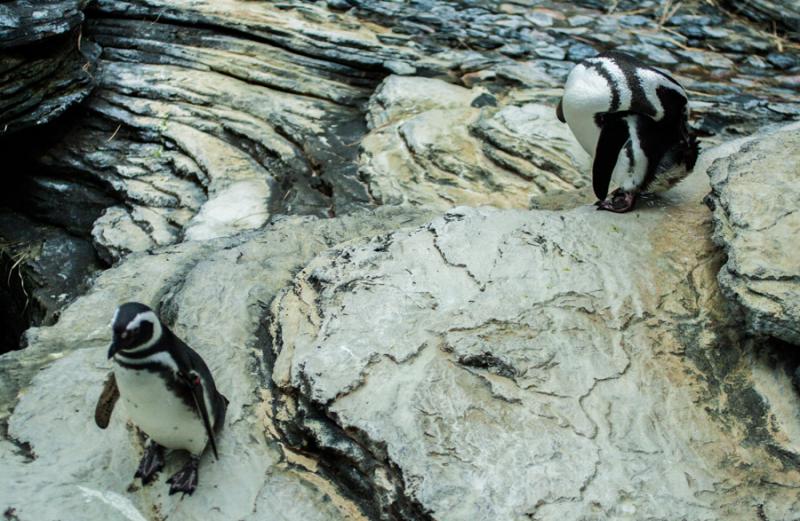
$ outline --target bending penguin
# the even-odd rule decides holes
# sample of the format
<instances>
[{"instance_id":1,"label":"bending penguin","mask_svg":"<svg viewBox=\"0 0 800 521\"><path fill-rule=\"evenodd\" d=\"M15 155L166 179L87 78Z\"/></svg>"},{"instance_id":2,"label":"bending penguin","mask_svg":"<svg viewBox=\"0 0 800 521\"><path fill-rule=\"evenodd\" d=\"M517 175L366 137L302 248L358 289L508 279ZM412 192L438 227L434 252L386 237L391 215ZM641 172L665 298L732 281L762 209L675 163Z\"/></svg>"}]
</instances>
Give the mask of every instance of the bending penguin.
<instances>
[{"instance_id":1,"label":"bending penguin","mask_svg":"<svg viewBox=\"0 0 800 521\"><path fill-rule=\"evenodd\" d=\"M581 145L593 158L592 176L594 193L599 200L598 209L621 213L633 210L638 193L663 191L673 186L688 175L694 167L698 153L697 143L688 125L689 110L687 94L680 84L667 74L650 67L623 53L611 51L586 60L574 67L568 76L563 95L556 112L560 121L567 123ZM612 179L618 187L606 200Z\"/></svg>"},{"instance_id":2,"label":"bending penguin","mask_svg":"<svg viewBox=\"0 0 800 521\"><path fill-rule=\"evenodd\" d=\"M107 427L115 402L121 397L131 419L148 437L146 449L135 475L145 484L149 483L164 466L164 449L186 449L191 455L190 461L167 481L170 485L170 495L179 492L190 495L197 487L199 459L209 442L216 458L218 457L215 435L223 425L228 401L216 388L213 378L203 359L165 326L151 309L143 304L133 302L120 305L112 321L113 339L107 355L115 361L114 370L107 380L95 411L95 421L102 429Z\"/></svg>"}]
</instances>

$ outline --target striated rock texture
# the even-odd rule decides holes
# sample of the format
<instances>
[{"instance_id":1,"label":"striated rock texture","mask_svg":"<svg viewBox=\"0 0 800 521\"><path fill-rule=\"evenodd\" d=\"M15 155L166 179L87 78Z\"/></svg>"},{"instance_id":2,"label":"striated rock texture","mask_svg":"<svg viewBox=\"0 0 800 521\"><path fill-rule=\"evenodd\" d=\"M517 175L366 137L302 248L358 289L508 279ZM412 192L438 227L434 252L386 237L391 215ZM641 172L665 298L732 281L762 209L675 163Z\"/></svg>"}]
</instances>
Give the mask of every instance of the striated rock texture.
<instances>
[{"instance_id":1,"label":"striated rock texture","mask_svg":"<svg viewBox=\"0 0 800 521\"><path fill-rule=\"evenodd\" d=\"M788 28L796 39L800 37L800 6L791 0L749 0L745 2L737 2L730 0L726 0L722 3L734 12L742 14L756 21L766 23L777 23Z\"/></svg>"},{"instance_id":2,"label":"striated rock texture","mask_svg":"<svg viewBox=\"0 0 800 521\"><path fill-rule=\"evenodd\" d=\"M274 436L270 417L268 375L263 374L263 345L269 338L262 320L273 297L310 258L323 249L357 236L420 223L422 214L389 209L330 220L291 218L259 231L229 239L187 242L152 254L131 255L126 262L101 274L90 291L66 309L56 326L29 329L27 349L0 356L0 412L9 432L0 442L0 458L3 462L3 485L0 489L0 507L13 509L18 519L54 520L59 519L209 519L355 521L363 519L358 506L338 493L334 484L316 472L315 461L283 450ZM132 299L152 304L171 328L203 356L230 403L224 429L218 440L220 459L204 458L200 468L200 488L191 499L168 495L165 480L183 464L185 454L173 454L156 482L143 488L133 477L141 452L141 441L118 402L109 428L103 432L93 424L94 407L110 365L105 356L110 339L109 321L115 305Z\"/></svg>"},{"instance_id":3,"label":"striated rock texture","mask_svg":"<svg viewBox=\"0 0 800 521\"><path fill-rule=\"evenodd\" d=\"M49 38L71 32L80 26L84 19L83 10L90 0L45 0L34 3L24 0L12 0L3 3L0 7L0 47L6 48L29 44Z\"/></svg>"},{"instance_id":4,"label":"striated rock texture","mask_svg":"<svg viewBox=\"0 0 800 521\"><path fill-rule=\"evenodd\" d=\"M367 118L371 131L362 139L359 174L366 181L373 199L379 204L404 204L442 209L461 204L527 208L531 197L550 192L572 190L587 186L590 159L577 143L567 127L557 120L552 106L535 103L498 108L495 97L479 89L467 89L433 79L391 76L380 85L370 100Z\"/></svg>"},{"instance_id":5,"label":"striated rock texture","mask_svg":"<svg viewBox=\"0 0 800 521\"><path fill-rule=\"evenodd\" d=\"M795 345L800 345L800 259L791 241L800 235L800 164L797 160L797 152L800 148L800 125L794 125L773 131L743 144L737 154L719 159L710 170L712 190L708 200L714 211L715 232L714 239L727 253L728 258L719 275L720 285L729 297L743 308L748 322L748 331L757 336L770 336Z\"/></svg>"},{"instance_id":6,"label":"striated rock texture","mask_svg":"<svg viewBox=\"0 0 800 521\"><path fill-rule=\"evenodd\" d=\"M86 97L95 86L96 63L100 50L96 44L82 37L80 28L84 18L83 11L89 0L52 0L37 2L14 0L0 4L0 139L21 130L49 122Z\"/></svg>"}]
</instances>

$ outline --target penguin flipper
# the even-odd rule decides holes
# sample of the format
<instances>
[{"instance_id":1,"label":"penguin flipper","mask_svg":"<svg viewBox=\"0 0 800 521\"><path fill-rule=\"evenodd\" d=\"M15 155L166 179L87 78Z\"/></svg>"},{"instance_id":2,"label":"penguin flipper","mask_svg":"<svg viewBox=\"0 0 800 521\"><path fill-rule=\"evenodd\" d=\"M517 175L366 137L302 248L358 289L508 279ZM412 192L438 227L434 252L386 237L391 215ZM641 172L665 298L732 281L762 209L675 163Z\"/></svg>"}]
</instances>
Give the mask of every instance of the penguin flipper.
<instances>
[{"instance_id":1,"label":"penguin flipper","mask_svg":"<svg viewBox=\"0 0 800 521\"><path fill-rule=\"evenodd\" d=\"M185 383L190 389L196 408L201 417L210 442L215 459L219 460L214 431L209 418L205 400L203 386L200 376L196 371L192 370L181 375Z\"/></svg>"},{"instance_id":2,"label":"penguin flipper","mask_svg":"<svg viewBox=\"0 0 800 521\"><path fill-rule=\"evenodd\" d=\"M565 117L563 113L563 99L560 99L556 109L556 115L559 121L563 123L567 123Z\"/></svg>"},{"instance_id":3,"label":"penguin flipper","mask_svg":"<svg viewBox=\"0 0 800 521\"><path fill-rule=\"evenodd\" d=\"M189 390L192 396L196 410L201 417L213 451L215 458L219 460L216 442L214 427L221 428L224 418L224 411L220 414L215 403L221 395L217 390L211 373L201 356L170 331L171 340L178 347L171 352L179 368L177 375ZM206 390L209 394L210 406L214 408L214 424L212 424L205 398Z\"/></svg>"},{"instance_id":4,"label":"penguin flipper","mask_svg":"<svg viewBox=\"0 0 800 521\"><path fill-rule=\"evenodd\" d=\"M120 395L116 382L114 373L112 370L105 380L103 389L98 400L95 411L95 421L98 427L102 429L106 429L109 423L116 401L119 399Z\"/></svg>"},{"instance_id":5,"label":"penguin flipper","mask_svg":"<svg viewBox=\"0 0 800 521\"><path fill-rule=\"evenodd\" d=\"M619 117L606 117L598 141L592 168L593 182L593 189L596 196L600 201L604 201L608 193L609 184L620 153L630 137L627 121Z\"/></svg>"}]
</instances>

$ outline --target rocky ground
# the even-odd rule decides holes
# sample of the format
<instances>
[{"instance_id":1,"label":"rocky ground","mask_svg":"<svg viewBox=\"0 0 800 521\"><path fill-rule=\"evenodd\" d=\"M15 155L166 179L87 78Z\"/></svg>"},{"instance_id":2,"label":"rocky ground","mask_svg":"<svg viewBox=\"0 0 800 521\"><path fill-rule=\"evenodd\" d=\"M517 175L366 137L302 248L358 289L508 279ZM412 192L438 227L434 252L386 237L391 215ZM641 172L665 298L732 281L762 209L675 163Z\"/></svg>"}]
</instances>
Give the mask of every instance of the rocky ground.
<instances>
[{"instance_id":1,"label":"rocky ground","mask_svg":"<svg viewBox=\"0 0 800 521\"><path fill-rule=\"evenodd\" d=\"M800 14L793 2L452 0L288 2L117 0L0 3L0 150L6 159L0 204L0 509L8 520L105 519L515 520L532 519L800 519L800 355L800 265L792 243L800 231L800 168ZM553 112L566 75L576 61L616 47L672 72L689 90L694 125L705 148L694 174L677 188L625 216L597 213L591 205L590 160ZM182 499L166 495L165 477L182 463L176 456L156 483L145 488L132 480L142 443L120 407L106 432L95 427L91 414L110 364L105 359L112 308L129 299L147 303L206 359L231 404L217 460L203 459L198 493Z\"/></svg>"}]
</instances>

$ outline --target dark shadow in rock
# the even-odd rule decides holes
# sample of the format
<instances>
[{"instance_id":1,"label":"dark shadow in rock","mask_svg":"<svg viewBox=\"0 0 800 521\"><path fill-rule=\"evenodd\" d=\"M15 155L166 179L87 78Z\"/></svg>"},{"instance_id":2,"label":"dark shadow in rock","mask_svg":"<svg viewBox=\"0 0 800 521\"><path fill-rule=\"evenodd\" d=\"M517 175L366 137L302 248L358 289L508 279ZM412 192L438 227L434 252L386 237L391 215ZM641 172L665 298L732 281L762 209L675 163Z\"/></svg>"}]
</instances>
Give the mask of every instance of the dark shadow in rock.
<instances>
[{"instance_id":1,"label":"dark shadow in rock","mask_svg":"<svg viewBox=\"0 0 800 521\"><path fill-rule=\"evenodd\" d=\"M21 340L24 331L33 326L50 325L56 322L61 309L83 293L88 288L91 278L102 266L90 241L86 238L74 236L60 228L32 221L17 213L0 207L0 354L25 347Z\"/></svg>"},{"instance_id":2,"label":"dark shadow in rock","mask_svg":"<svg viewBox=\"0 0 800 521\"><path fill-rule=\"evenodd\" d=\"M792 384L800 395L800 347L775 338L770 338L762 343L760 347L760 353L763 360L772 370L782 372L792 379Z\"/></svg>"},{"instance_id":3,"label":"dark shadow in rock","mask_svg":"<svg viewBox=\"0 0 800 521\"><path fill-rule=\"evenodd\" d=\"M85 102L66 112L60 119L49 124L25 130L0 141L0 156L7 158L4 179L4 188L0 193L0 208L8 208L33 221L57 227L75 236L91 238L92 224L107 207L118 203L119 199L111 186L103 183L98 179L64 168L52 168L40 163L39 159L73 131L75 121L81 118L85 110Z\"/></svg>"}]
</instances>

